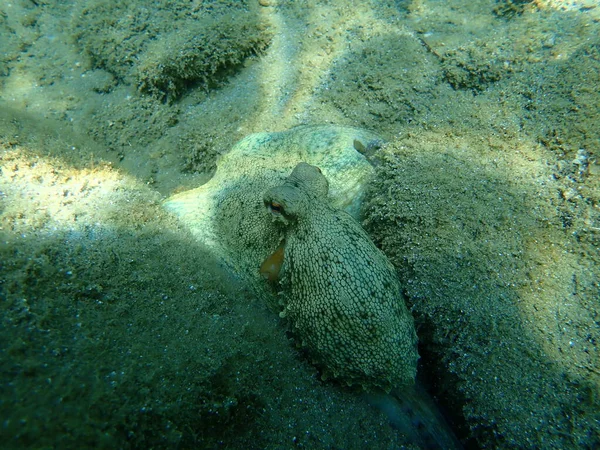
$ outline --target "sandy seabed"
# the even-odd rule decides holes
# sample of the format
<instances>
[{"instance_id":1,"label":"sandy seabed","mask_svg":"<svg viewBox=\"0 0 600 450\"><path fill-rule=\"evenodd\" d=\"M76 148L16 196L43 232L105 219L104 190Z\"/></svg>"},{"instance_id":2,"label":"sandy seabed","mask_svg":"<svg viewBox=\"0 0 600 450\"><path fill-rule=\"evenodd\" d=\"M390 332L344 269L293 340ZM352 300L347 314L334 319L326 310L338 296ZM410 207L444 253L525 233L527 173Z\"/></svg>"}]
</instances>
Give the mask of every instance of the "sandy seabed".
<instances>
[{"instance_id":1,"label":"sandy seabed","mask_svg":"<svg viewBox=\"0 0 600 450\"><path fill-rule=\"evenodd\" d=\"M324 381L289 341L284 325L237 276L226 269L160 206L165 197L210 180L220 155L248 133L289 129L295 125L331 123L370 129L388 142L377 153L377 174L364 204L363 225L397 268L418 327L423 374L466 448L593 448L600 445L600 279L600 4L594 1L365 1L191 1L15 1L0 4L0 303L2 307L0 409L2 442L13 448L401 448L406 438L354 393Z\"/></svg>"}]
</instances>

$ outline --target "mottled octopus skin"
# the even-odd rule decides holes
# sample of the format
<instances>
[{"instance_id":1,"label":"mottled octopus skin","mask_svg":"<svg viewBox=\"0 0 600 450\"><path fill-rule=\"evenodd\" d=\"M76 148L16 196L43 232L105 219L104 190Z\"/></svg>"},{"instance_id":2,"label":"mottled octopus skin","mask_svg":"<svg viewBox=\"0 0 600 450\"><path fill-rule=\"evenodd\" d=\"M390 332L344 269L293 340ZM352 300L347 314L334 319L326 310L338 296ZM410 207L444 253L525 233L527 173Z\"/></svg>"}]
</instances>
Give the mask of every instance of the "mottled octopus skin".
<instances>
[{"instance_id":1,"label":"mottled octopus skin","mask_svg":"<svg viewBox=\"0 0 600 450\"><path fill-rule=\"evenodd\" d=\"M332 204L358 217L361 203L369 180L375 172L365 157L357 151L357 146L368 150L382 143L379 137L365 130L331 125L298 126L286 131L253 133L245 137L219 158L215 174L207 183L194 189L173 195L163 203L165 209L176 216L181 224L189 230L200 246L214 256L217 264L229 271L233 277L243 282L269 304L274 300L263 276L270 276L268 271L261 274L258 269L270 253L274 253L280 242L280 232L263 206L263 194L267 189L281 184L297 164L302 161L319 166L327 175L330 185L329 195ZM277 270L277 263L270 268Z\"/></svg>"},{"instance_id":2,"label":"mottled octopus skin","mask_svg":"<svg viewBox=\"0 0 600 450\"><path fill-rule=\"evenodd\" d=\"M382 252L375 246L360 225L346 212L331 207L327 202L328 182L317 167L300 162L282 185L271 188L263 196L265 205L282 228L285 238L283 263L279 275L284 307L280 315L288 319L299 342L307 351L311 360L322 370L324 378L331 377L349 385L357 385L369 390L380 388L388 391L392 388L414 383L418 356L416 345L417 341L413 319L404 302L399 282L393 267Z\"/></svg>"}]
</instances>

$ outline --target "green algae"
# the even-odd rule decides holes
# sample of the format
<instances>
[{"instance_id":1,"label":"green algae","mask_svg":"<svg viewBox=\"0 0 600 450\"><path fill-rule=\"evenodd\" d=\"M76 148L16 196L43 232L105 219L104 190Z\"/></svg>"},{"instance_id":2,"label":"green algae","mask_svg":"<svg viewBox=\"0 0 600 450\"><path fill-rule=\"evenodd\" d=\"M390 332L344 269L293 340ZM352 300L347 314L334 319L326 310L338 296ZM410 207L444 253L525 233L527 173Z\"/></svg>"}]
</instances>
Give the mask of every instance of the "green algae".
<instances>
[{"instance_id":1,"label":"green algae","mask_svg":"<svg viewBox=\"0 0 600 450\"><path fill-rule=\"evenodd\" d=\"M207 90L218 86L250 56L258 54L268 45L270 38L267 26L256 13L257 5L252 2L244 2L233 8L231 2L211 2L205 5L199 4L186 8L183 4L174 6L171 2L160 2L151 9L138 1L112 2L101 1L86 5L78 14L75 24L75 40L89 56L93 67L107 70L119 79L136 85L140 91L170 102L176 101L188 88L199 85Z\"/></svg>"}]
</instances>

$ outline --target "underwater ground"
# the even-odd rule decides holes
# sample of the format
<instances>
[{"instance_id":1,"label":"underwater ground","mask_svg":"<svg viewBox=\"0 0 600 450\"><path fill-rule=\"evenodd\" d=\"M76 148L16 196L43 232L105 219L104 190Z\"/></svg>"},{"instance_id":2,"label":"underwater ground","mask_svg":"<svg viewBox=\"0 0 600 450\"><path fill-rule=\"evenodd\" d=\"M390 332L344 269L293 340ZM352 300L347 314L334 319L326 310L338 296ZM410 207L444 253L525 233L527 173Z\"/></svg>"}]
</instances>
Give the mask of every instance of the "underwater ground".
<instances>
[{"instance_id":1,"label":"underwater ground","mask_svg":"<svg viewBox=\"0 0 600 450\"><path fill-rule=\"evenodd\" d=\"M466 448L597 448L600 439L600 3L591 0L363 1L334 0L156 1L98 1L17 0L0 3L0 365L0 435L4 448L401 448L407 440L359 396L335 384L321 381L317 372L294 347L278 317L160 206L168 195L198 186L211 178L220 155L248 133L281 130L303 124L333 123L370 129L388 142L376 153L377 173L364 204L363 225L397 268L418 327L423 377Z\"/></svg>"}]
</instances>

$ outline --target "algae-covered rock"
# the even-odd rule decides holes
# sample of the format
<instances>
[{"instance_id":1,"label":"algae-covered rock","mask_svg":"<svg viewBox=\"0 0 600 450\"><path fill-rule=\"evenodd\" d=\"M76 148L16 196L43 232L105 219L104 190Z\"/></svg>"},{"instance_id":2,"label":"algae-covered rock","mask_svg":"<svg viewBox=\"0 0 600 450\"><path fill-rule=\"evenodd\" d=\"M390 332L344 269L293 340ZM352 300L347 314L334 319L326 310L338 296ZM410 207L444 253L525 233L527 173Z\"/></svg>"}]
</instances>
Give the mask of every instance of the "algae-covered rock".
<instances>
[{"instance_id":1,"label":"algae-covered rock","mask_svg":"<svg viewBox=\"0 0 600 450\"><path fill-rule=\"evenodd\" d=\"M253 2L220 2L208 5L195 4L191 5L187 2L160 2L151 9L143 2L129 0L124 2L99 2L84 6L77 16L74 26L76 40L91 59L92 66L103 69L113 74L118 79L134 85L144 92L170 102L180 97L189 86L198 85L208 88L218 85L239 67L245 59L262 51L271 40L268 25L257 12L258 5Z\"/></svg>"},{"instance_id":2,"label":"algae-covered rock","mask_svg":"<svg viewBox=\"0 0 600 450\"><path fill-rule=\"evenodd\" d=\"M216 85L229 74L239 67L248 56L255 55L262 51L268 44L270 38L266 25L247 12L238 11L220 17L204 19L183 30L173 30L149 44L141 59L136 75L140 90L161 98L176 99L184 92L187 86L198 84L207 89Z\"/></svg>"},{"instance_id":3,"label":"algae-covered rock","mask_svg":"<svg viewBox=\"0 0 600 450\"><path fill-rule=\"evenodd\" d=\"M566 214L555 206L559 184L555 180L543 149L530 144L520 148L497 137L489 137L484 147L475 139L421 132L397 138L378 153L379 164L365 200L365 227L396 267L419 331L420 351L426 367L443 367L436 375L436 383L448 392L455 405L462 405L462 414L471 431L471 435L481 447L524 447L555 448L594 447L597 442L597 405L594 398L583 393L596 387L595 374L585 368L594 366L596 359L591 342L597 314L589 302L597 296L597 271L592 270L597 253L592 247L593 231L572 233L564 224ZM564 411L578 418L577 427L571 427L568 435L560 432L572 425ZM569 250L576 242L589 253L576 254ZM553 334L557 316L563 317L561 333ZM548 424L540 431L540 423Z\"/></svg>"}]
</instances>

